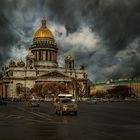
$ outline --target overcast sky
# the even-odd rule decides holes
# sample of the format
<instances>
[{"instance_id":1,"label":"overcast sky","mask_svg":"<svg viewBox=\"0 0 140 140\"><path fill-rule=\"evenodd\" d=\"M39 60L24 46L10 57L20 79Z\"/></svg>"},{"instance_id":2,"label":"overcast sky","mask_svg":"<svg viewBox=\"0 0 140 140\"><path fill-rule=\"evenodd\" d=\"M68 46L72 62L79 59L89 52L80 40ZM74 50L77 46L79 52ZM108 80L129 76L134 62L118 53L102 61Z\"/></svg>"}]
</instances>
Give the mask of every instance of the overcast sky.
<instances>
[{"instance_id":1,"label":"overcast sky","mask_svg":"<svg viewBox=\"0 0 140 140\"><path fill-rule=\"evenodd\" d=\"M71 52L75 60L76 66L84 65L88 74L88 75L93 82L105 81L109 79L130 78L140 78L140 1L138 0L1 0L0 3L0 66L3 66L8 63L10 59L17 61L20 56L24 59L32 42L34 32L40 27L40 21L44 15L47 20L47 26L53 33L59 49L59 55L58 60L61 67L64 63L63 60L67 53Z\"/></svg>"}]
</instances>

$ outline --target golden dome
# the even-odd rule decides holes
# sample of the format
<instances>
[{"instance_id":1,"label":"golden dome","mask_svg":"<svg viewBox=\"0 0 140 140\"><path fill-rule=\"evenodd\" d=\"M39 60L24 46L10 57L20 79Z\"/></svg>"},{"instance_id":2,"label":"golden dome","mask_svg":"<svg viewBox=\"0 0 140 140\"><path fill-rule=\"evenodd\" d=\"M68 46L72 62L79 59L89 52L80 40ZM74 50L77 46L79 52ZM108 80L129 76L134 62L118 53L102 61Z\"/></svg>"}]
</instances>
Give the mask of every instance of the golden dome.
<instances>
[{"instance_id":1,"label":"golden dome","mask_svg":"<svg viewBox=\"0 0 140 140\"><path fill-rule=\"evenodd\" d=\"M52 33L46 26L46 21L45 17L43 17L42 22L42 26L35 32L34 37L35 38L52 38L53 39L54 38Z\"/></svg>"},{"instance_id":2,"label":"golden dome","mask_svg":"<svg viewBox=\"0 0 140 140\"><path fill-rule=\"evenodd\" d=\"M73 60L71 53L68 53L66 57L67 60Z\"/></svg>"},{"instance_id":3,"label":"golden dome","mask_svg":"<svg viewBox=\"0 0 140 140\"><path fill-rule=\"evenodd\" d=\"M29 58L31 56L33 56L33 54L30 50L28 54Z\"/></svg>"}]
</instances>

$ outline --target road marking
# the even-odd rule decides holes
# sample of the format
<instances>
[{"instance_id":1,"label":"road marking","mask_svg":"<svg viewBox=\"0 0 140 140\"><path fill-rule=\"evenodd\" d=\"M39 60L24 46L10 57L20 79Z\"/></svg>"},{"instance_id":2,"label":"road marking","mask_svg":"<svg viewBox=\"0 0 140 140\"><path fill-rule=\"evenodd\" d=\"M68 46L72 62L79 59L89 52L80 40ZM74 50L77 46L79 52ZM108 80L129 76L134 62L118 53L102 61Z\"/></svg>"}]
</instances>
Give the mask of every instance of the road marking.
<instances>
[{"instance_id":1,"label":"road marking","mask_svg":"<svg viewBox=\"0 0 140 140\"><path fill-rule=\"evenodd\" d=\"M17 109L24 111L28 112L27 111L27 110L21 107L17 107Z\"/></svg>"},{"instance_id":2,"label":"road marking","mask_svg":"<svg viewBox=\"0 0 140 140\"><path fill-rule=\"evenodd\" d=\"M16 107L20 110L25 111L29 113L44 119L46 119L50 121L52 121L52 118L50 118L51 116L44 113L39 112L35 113L36 112L31 112L21 107ZM45 116L44 117L44 115L45 115ZM46 116L47 116L47 117L46 118ZM48 117L49 117L49 118L48 119Z\"/></svg>"},{"instance_id":3,"label":"road marking","mask_svg":"<svg viewBox=\"0 0 140 140\"><path fill-rule=\"evenodd\" d=\"M53 118L53 116L45 113L39 112L38 113L45 116L46 116L50 118Z\"/></svg>"},{"instance_id":4,"label":"road marking","mask_svg":"<svg viewBox=\"0 0 140 140\"><path fill-rule=\"evenodd\" d=\"M34 122L38 122L39 123L43 121L39 120L30 118L26 118L25 120Z\"/></svg>"},{"instance_id":5,"label":"road marking","mask_svg":"<svg viewBox=\"0 0 140 140\"><path fill-rule=\"evenodd\" d=\"M12 114L10 115L9 115L5 118L11 118L11 117L19 119L22 118L24 118L24 116Z\"/></svg>"}]
</instances>

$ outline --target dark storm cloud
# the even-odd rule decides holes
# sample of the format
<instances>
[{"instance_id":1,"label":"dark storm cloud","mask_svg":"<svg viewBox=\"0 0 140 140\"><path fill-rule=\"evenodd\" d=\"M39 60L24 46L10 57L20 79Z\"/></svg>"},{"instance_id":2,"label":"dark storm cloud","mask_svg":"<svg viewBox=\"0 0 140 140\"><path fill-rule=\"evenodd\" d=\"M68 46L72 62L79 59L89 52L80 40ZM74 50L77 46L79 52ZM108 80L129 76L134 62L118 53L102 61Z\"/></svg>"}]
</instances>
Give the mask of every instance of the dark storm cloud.
<instances>
[{"instance_id":1,"label":"dark storm cloud","mask_svg":"<svg viewBox=\"0 0 140 140\"><path fill-rule=\"evenodd\" d=\"M11 25L10 27L10 23L8 19L4 14L3 11L2 12L0 8L0 65L3 65L6 59L9 59L10 51L9 52L10 45L14 44L17 40L18 37L16 36L12 30Z\"/></svg>"},{"instance_id":2,"label":"dark storm cloud","mask_svg":"<svg viewBox=\"0 0 140 140\"><path fill-rule=\"evenodd\" d=\"M58 44L60 57L59 55L60 60L69 52L71 52L76 60L77 65L85 65L89 74L93 81L103 81L109 79L120 78L140 77L139 67L140 55L139 38L140 40L140 4L139 0L82 0L25 0L21 1L15 0L2 0L0 6L0 50L0 65L3 65L12 55L12 49L17 47L19 49L28 49L32 41L32 34L34 33L34 29L36 29L37 19L41 19L42 15L47 17L47 23L55 23L56 27L63 26L66 31L65 35L62 31L56 29L55 31L56 39ZM86 31L88 26L92 30ZM82 39L80 44L78 40Z\"/></svg>"}]
</instances>

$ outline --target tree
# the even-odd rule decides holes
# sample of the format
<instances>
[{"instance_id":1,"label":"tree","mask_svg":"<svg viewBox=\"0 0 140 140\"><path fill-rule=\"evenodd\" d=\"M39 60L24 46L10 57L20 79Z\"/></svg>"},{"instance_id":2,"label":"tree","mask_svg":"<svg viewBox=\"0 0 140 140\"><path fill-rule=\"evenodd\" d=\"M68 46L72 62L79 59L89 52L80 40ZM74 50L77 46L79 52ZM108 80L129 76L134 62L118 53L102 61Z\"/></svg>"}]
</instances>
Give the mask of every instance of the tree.
<instances>
[{"instance_id":1,"label":"tree","mask_svg":"<svg viewBox=\"0 0 140 140\"><path fill-rule=\"evenodd\" d=\"M20 91L19 97L25 99L29 99L31 95L30 88L26 87L22 87L19 89Z\"/></svg>"},{"instance_id":2,"label":"tree","mask_svg":"<svg viewBox=\"0 0 140 140\"><path fill-rule=\"evenodd\" d=\"M130 97L133 93L132 89L129 87L125 85L120 85L113 87L113 88L108 90L107 93L113 97L121 98Z\"/></svg>"},{"instance_id":3,"label":"tree","mask_svg":"<svg viewBox=\"0 0 140 140\"><path fill-rule=\"evenodd\" d=\"M32 89L31 88L31 93L37 96L41 96L44 97L44 95L42 93L43 83L37 83L35 84L34 85Z\"/></svg>"},{"instance_id":4,"label":"tree","mask_svg":"<svg viewBox=\"0 0 140 140\"><path fill-rule=\"evenodd\" d=\"M97 91L95 95L97 98L105 97L105 92L101 91Z\"/></svg>"},{"instance_id":5,"label":"tree","mask_svg":"<svg viewBox=\"0 0 140 140\"><path fill-rule=\"evenodd\" d=\"M56 96L60 93L69 93L70 88L71 90L71 86L69 83L66 88L66 84L63 82L58 82L60 83L56 82L50 82L48 83L38 83L34 84L33 89L32 87L31 92L37 96L44 98L47 96L47 97Z\"/></svg>"}]
</instances>

